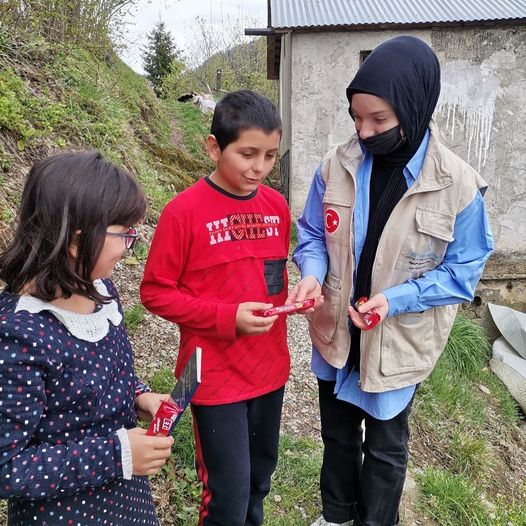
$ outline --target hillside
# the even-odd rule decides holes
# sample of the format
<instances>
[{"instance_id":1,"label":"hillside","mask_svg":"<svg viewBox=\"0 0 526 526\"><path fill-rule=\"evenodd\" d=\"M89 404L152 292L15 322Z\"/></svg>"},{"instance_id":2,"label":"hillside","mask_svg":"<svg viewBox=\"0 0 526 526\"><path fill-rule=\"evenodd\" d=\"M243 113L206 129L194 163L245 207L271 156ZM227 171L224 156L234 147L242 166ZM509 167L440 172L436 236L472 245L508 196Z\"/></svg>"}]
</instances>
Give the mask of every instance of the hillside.
<instances>
[{"instance_id":1,"label":"hillside","mask_svg":"<svg viewBox=\"0 0 526 526\"><path fill-rule=\"evenodd\" d=\"M180 103L163 103L158 100L144 78L134 72L113 53L108 51L102 59L82 49L49 44L45 41L34 39L23 43L10 41L0 33L0 230L1 234L13 217L24 174L34 161L57 149L96 149L112 160L124 166L136 174L148 193L150 206L149 220L154 221L165 203L176 192L211 170L202 148L196 148L195 134L202 138L204 131L204 124L198 111L191 107L180 108ZM181 147L186 139L189 149ZM188 131L183 130L188 121ZM175 118L182 124L177 126Z\"/></svg>"}]
</instances>

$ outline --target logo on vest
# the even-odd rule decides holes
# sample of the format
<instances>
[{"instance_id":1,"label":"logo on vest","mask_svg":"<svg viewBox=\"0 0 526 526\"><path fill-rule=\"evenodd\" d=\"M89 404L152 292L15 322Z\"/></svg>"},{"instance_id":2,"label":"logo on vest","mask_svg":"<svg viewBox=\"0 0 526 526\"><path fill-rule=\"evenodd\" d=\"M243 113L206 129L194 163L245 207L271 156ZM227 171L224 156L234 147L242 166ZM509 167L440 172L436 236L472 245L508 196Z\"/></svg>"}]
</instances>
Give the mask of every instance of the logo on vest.
<instances>
[{"instance_id":1,"label":"logo on vest","mask_svg":"<svg viewBox=\"0 0 526 526\"><path fill-rule=\"evenodd\" d=\"M334 233L338 228L340 224L340 217L337 211L333 210L335 209L327 208L325 215L325 223L326 229L328 233Z\"/></svg>"}]
</instances>

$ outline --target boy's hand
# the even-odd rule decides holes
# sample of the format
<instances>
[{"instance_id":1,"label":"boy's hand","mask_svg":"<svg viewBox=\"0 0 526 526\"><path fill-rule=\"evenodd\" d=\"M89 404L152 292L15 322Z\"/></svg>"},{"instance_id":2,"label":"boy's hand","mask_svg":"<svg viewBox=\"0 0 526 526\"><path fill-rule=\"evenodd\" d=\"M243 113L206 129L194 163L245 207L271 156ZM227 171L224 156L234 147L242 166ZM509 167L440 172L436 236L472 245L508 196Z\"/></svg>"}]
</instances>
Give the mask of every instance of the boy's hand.
<instances>
[{"instance_id":1,"label":"boy's hand","mask_svg":"<svg viewBox=\"0 0 526 526\"><path fill-rule=\"evenodd\" d=\"M146 436L146 429L138 428L128 429L128 437L131 449L133 468L133 474L138 476L153 475L163 466L170 455L174 440L171 436L167 437Z\"/></svg>"},{"instance_id":2,"label":"boy's hand","mask_svg":"<svg viewBox=\"0 0 526 526\"><path fill-rule=\"evenodd\" d=\"M312 308L301 311L302 314L312 312L317 308L323 304L324 300L323 296L321 294L321 287L317 279L313 276L309 275L300 280L291 290L285 304L289 304L297 302L301 302L309 298L315 299L315 303Z\"/></svg>"},{"instance_id":3,"label":"boy's hand","mask_svg":"<svg viewBox=\"0 0 526 526\"><path fill-rule=\"evenodd\" d=\"M389 305L387 299L383 293L378 293L371 298L365 303L361 305L356 309L352 306L348 306L348 313L354 325L361 330L366 330L367 326L363 320L363 315L374 307L380 316L380 324L385 318L389 311Z\"/></svg>"},{"instance_id":4,"label":"boy's hand","mask_svg":"<svg viewBox=\"0 0 526 526\"><path fill-rule=\"evenodd\" d=\"M277 315L268 317L257 316L253 314L254 311L267 309L272 307L273 305L268 303L252 302L246 302L239 305L236 316L236 325L237 333L241 335L255 335L265 333L269 331L278 317Z\"/></svg>"},{"instance_id":5,"label":"boy's hand","mask_svg":"<svg viewBox=\"0 0 526 526\"><path fill-rule=\"evenodd\" d=\"M150 392L145 392L135 398L135 406L138 417L142 420L149 422L153 419L157 411L161 404L161 401L165 401L169 398L170 394L162 394Z\"/></svg>"}]
</instances>

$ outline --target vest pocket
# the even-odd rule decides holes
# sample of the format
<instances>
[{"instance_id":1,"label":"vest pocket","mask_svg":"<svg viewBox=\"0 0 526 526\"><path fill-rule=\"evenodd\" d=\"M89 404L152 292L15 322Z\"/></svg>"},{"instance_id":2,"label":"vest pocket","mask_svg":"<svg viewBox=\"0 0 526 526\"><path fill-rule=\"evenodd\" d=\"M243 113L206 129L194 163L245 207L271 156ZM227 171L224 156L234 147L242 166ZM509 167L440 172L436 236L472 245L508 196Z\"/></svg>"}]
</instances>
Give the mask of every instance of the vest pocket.
<instances>
[{"instance_id":1,"label":"vest pocket","mask_svg":"<svg viewBox=\"0 0 526 526\"><path fill-rule=\"evenodd\" d=\"M264 261L264 275L267 288L267 292L269 296L276 295L283 291L284 283L284 272L287 259L278 259L274 260L268 260Z\"/></svg>"},{"instance_id":2,"label":"vest pocket","mask_svg":"<svg viewBox=\"0 0 526 526\"><path fill-rule=\"evenodd\" d=\"M415 215L415 231L409 233L395 265L396 269L411 273L408 277L417 278L427 271L433 269L442 262L449 243L454 240L453 234L454 232L455 216L451 214L434 209L421 207L417 207Z\"/></svg>"},{"instance_id":3,"label":"vest pocket","mask_svg":"<svg viewBox=\"0 0 526 526\"><path fill-rule=\"evenodd\" d=\"M435 339L433 333L434 326L433 309L420 313L406 313L384 320L382 327L381 362L380 370L386 377L407 372L427 370L433 363Z\"/></svg>"},{"instance_id":4,"label":"vest pocket","mask_svg":"<svg viewBox=\"0 0 526 526\"><path fill-rule=\"evenodd\" d=\"M454 215L434 209L419 207L416 208L416 223L418 232L440 239L449 243L454 240L453 235L455 220L456 219Z\"/></svg>"},{"instance_id":5,"label":"vest pocket","mask_svg":"<svg viewBox=\"0 0 526 526\"><path fill-rule=\"evenodd\" d=\"M335 277L328 273L322 287L322 294L324 297L324 303L313 312L309 317L311 327L321 342L325 344L330 344L334 337L341 308L342 294L341 287L342 283L341 279Z\"/></svg>"}]
</instances>

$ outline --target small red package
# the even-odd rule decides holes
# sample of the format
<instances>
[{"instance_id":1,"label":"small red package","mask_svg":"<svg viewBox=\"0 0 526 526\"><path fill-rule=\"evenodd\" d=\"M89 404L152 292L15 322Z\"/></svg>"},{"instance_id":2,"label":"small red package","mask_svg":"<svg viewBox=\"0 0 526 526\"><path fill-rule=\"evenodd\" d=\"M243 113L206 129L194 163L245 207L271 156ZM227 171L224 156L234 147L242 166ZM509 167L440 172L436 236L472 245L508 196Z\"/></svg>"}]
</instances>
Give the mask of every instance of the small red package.
<instances>
[{"instance_id":1,"label":"small red package","mask_svg":"<svg viewBox=\"0 0 526 526\"><path fill-rule=\"evenodd\" d=\"M363 320L366 325L366 327L364 330L368 331L375 327L380 321L380 316L374 307L370 310L363 314ZM355 304L356 309L368 301L368 297L360 297Z\"/></svg>"},{"instance_id":2,"label":"small red package","mask_svg":"<svg viewBox=\"0 0 526 526\"><path fill-rule=\"evenodd\" d=\"M254 311L254 315L258 316L267 317L282 314L290 314L304 310L305 310L314 306L315 300L313 299L307 299L302 302L298 302L291 304L274 307L267 309Z\"/></svg>"},{"instance_id":3,"label":"small red package","mask_svg":"<svg viewBox=\"0 0 526 526\"><path fill-rule=\"evenodd\" d=\"M168 436L171 434L172 430L176 423L179 416L184 410L179 406L163 400L154 418L150 424L147 434L157 436Z\"/></svg>"}]
</instances>

